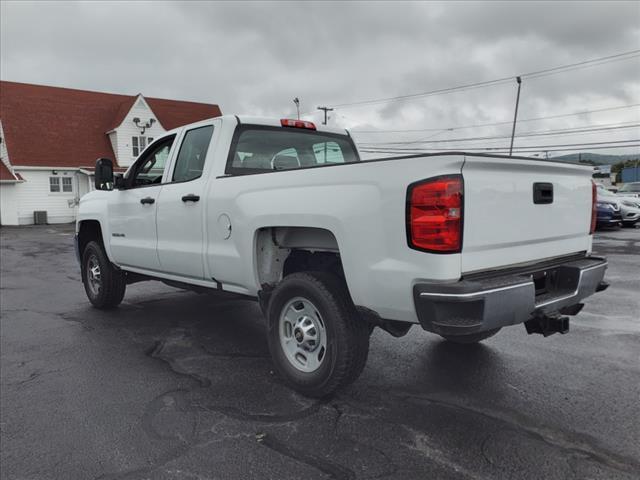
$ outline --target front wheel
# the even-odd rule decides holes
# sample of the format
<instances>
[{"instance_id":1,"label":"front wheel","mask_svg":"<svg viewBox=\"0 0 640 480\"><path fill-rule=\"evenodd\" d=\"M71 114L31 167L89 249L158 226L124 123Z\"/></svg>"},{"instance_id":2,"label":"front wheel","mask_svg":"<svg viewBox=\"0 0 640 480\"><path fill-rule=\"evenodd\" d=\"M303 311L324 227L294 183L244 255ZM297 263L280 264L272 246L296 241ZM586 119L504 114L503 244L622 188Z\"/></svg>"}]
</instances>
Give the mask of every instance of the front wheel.
<instances>
[{"instance_id":1,"label":"front wheel","mask_svg":"<svg viewBox=\"0 0 640 480\"><path fill-rule=\"evenodd\" d=\"M474 344L491 337L497 334L500 330L500 327L495 329L489 330L477 333L464 335L440 335L445 339L450 342L460 344Z\"/></svg>"},{"instance_id":2,"label":"front wheel","mask_svg":"<svg viewBox=\"0 0 640 480\"><path fill-rule=\"evenodd\" d=\"M333 275L323 272L291 273L273 291L267 311L269 347L277 372L296 390L305 395L313 397L325 397L356 380L366 364L369 345L369 326L358 314L350 299L344 282Z\"/></svg>"},{"instance_id":3,"label":"front wheel","mask_svg":"<svg viewBox=\"0 0 640 480\"><path fill-rule=\"evenodd\" d=\"M83 252L81 273L86 295L93 306L99 309L108 309L113 308L120 304L124 296L126 287L126 279L123 273L112 265L104 252L103 247L98 243L93 241L88 243Z\"/></svg>"}]
</instances>

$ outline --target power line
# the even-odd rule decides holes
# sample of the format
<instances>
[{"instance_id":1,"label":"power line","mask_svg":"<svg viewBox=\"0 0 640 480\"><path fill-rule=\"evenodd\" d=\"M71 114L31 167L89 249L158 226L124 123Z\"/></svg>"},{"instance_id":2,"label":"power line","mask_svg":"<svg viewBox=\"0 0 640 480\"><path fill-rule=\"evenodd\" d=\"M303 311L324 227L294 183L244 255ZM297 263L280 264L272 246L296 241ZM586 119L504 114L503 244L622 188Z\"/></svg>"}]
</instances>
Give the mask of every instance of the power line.
<instances>
[{"instance_id":1,"label":"power line","mask_svg":"<svg viewBox=\"0 0 640 480\"><path fill-rule=\"evenodd\" d=\"M395 155L402 154L413 156L418 155L421 153L434 153L432 152L423 151L411 152L400 152L391 150L387 151L383 150L376 151L363 149L359 151L364 153L385 154ZM514 146L515 153L551 152L570 151L575 151L579 148L557 148L555 149L547 148L532 150L522 150ZM588 148L589 151L596 150L618 148L631 148L640 147L640 143L635 144L606 146L593 146ZM467 149L462 150L458 149L453 150L437 150L437 152L457 152L480 153L471 151ZM506 148L500 151L494 151L489 153L502 154L508 153L509 149Z\"/></svg>"},{"instance_id":2,"label":"power line","mask_svg":"<svg viewBox=\"0 0 640 480\"><path fill-rule=\"evenodd\" d=\"M617 54L549 68L517 75L513 75L496 79L472 83L418 93L401 95L390 97L335 104L331 105L335 108L342 108L377 104L445 94L460 91L503 84L512 81L517 76L524 78L536 78L578 69L601 65L612 62L626 60L640 56L640 49L634 50Z\"/></svg>"},{"instance_id":3,"label":"power line","mask_svg":"<svg viewBox=\"0 0 640 480\"><path fill-rule=\"evenodd\" d=\"M351 133L356 134L373 134L396 133L411 133L435 131L448 130L457 130L473 128L478 128L491 126L510 125L513 121L501 121L503 122L498 122L460 126L456 126L445 128L408 129L392 130L350 130ZM623 105L598 109L580 111L549 116L536 117L524 119L520 119L518 123L559 118L609 111L639 107L640 103Z\"/></svg>"},{"instance_id":4,"label":"power line","mask_svg":"<svg viewBox=\"0 0 640 480\"><path fill-rule=\"evenodd\" d=\"M557 147L579 147L579 148L598 145L603 145L622 144L634 142L640 142L640 139L634 139L630 140L609 141L595 142L588 142L569 144L537 145L520 147L516 147L517 150L522 150L531 149L534 151L551 149ZM379 150L385 150L401 152L440 151L460 151L460 148L405 148L395 147L397 148L379 148ZM466 149L464 150L483 151L504 150L506 147L463 147ZM368 147L361 150L375 150L375 148Z\"/></svg>"},{"instance_id":5,"label":"power line","mask_svg":"<svg viewBox=\"0 0 640 480\"><path fill-rule=\"evenodd\" d=\"M632 128L640 126L640 123L631 122L627 122L622 124L614 124L594 125L592 129L590 126L575 128L553 130L526 132L516 135L516 138L538 136L560 135L560 136L611 130ZM501 136L483 136L458 138L435 140L406 141L388 142L374 142L362 143L360 144L369 146L373 145L386 145L390 146L397 145L403 145L443 143L460 142L480 140L489 140L511 138L510 136L503 135Z\"/></svg>"},{"instance_id":6,"label":"power line","mask_svg":"<svg viewBox=\"0 0 640 480\"><path fill-rule=\"evenodd\" d=\"M592 129L590 126L564 129L541 131L526 132L516 135L515 138L522 138L540 136L549 136L558 135L563 136L568 135L625 129L640 127L640 123L632 122L626 122L619 124L614 124L594 125ZM472 137L432 140L403 141L389 142L370 142L361 144L366 146L383 145L391 146L396 145L405 145L428 144L462 142L481 140L507 139L512 137L503 135L504 136L490 136Z\"/></svg>"}]
</instances>

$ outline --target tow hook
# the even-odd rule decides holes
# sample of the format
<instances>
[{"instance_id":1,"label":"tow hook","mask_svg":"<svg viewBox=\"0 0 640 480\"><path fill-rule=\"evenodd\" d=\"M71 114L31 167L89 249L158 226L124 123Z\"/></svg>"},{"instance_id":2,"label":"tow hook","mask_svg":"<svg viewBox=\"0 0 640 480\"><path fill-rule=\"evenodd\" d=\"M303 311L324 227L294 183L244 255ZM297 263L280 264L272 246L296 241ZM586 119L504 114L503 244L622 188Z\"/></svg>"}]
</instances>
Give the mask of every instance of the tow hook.
<instances>
[{"instance_id":1,"label":"tow hook","mask_svg":"<svg viewBox=\"0 0 640 480\"><path fill-rule=\"evenodd\" d=\"M528 334L542 334L545 338L555 333L566 334L569 330L569 317L556 313L557 314L539 315L525 322L525 327Z\"/></svg>"}]
</instances>

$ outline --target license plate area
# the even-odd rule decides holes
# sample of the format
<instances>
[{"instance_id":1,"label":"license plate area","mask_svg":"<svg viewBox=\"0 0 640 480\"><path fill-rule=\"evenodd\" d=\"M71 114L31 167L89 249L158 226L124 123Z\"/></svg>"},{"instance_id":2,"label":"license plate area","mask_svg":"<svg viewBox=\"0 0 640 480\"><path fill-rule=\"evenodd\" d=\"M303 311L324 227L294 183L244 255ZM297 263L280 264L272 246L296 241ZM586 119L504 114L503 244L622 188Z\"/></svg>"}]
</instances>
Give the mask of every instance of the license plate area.
<instances>
[{"instance_id":1,"label":"license plate area","mask_svg":"<svg viewBox=\"0 0 640 480\"><path fill-rule=\"evenodd\" d=\"M560 267L550 268L532 273L532 278L535 288L535 300L536 304L571 294L575 291L579 283L580 269L575 267L559 266Z\"/></svg>"}]
</instances>

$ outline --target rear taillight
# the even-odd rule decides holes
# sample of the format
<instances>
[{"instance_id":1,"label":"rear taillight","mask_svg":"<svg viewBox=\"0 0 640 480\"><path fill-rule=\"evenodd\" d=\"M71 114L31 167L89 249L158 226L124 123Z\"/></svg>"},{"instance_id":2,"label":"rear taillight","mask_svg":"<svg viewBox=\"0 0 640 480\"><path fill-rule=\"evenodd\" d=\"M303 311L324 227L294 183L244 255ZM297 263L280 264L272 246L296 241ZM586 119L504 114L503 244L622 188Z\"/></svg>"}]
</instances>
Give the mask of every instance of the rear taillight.
<instances>
[{"instance_id":1,"label":"rear taillight","mask_svg":"<svg viewBox=\"0 0 640 480\"><path fill-rule=\"evenodd\" d=\"M596 228L597 210L597 188L596 183L592 181L592 196L591 215L590 234L594 233Z\"/></svg>"},{"instance_id":2,"label":"rear taillight","mask_svg":"<svg viewBox=\"0 0 640 480\"><path fill-rule=\"evenodd\" d=\"M409 185L407 196L407 235L409 246L415 249L438 253L456 253L461 251L462 245L463 199L463 182L461 174L436 177Z\"/></svg>"},{"instance_id":3,"label":"rear taillight","mask_svg":"<svg viewBox=\"0 0 640 480\"><path fill-rule=\"evenodd\" d=\"M302 128L305 129L316 130L316 127L314 123L308 121L289 119L281 119L281 126L284 127Z\"/></svg>"}]
</instances>

